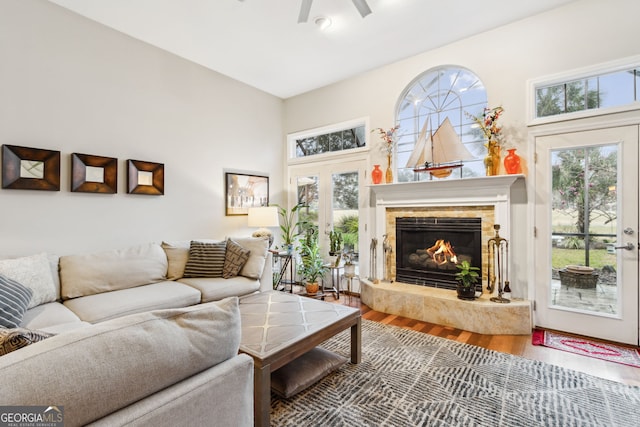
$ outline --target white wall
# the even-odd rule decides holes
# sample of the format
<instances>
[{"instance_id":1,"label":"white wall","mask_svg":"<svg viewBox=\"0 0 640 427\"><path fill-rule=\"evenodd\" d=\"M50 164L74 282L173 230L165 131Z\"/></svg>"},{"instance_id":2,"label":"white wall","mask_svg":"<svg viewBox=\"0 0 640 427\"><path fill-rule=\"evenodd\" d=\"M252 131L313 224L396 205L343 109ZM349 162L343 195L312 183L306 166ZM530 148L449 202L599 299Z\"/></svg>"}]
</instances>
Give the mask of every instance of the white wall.
<instances>
[{"instance_id":1,"label":"white wall","mask_svg":"<svg viewBox=\"0 0 640 427\"><path fill-rule=\"evenodd\" d=\"M407 85L422 72L441 65L456 65L468 68L477 74L486 86L490 106L502 105L505 109L502 121L508 138L525 158L529 156L527 145L527 80L631 56L638 55L640 3L636 0L584 0L572 3L562 8L526 19L389 65L321 89L285 100L284 109L284 131L289 133L343 121L356 117L369 116L372 128L380 127L387 128L393 126L396 102ZM527 262L520 262L529 259L527 244L532 235L527 216L528 212L526 190L520 187L514 208L511 242L512 258L517 265L513 274L519 284L514 292L515 296L527 296ZM377 145L381 142L374 135L371 165L384 162Z\"/></svg>"},{"instance_id":2,"label":"white wall","mask_svg":"<svg viewBox=\"0 0 640 427\"><path fill-rule=\"evenodd\" d=\"M282 148L282 100L124 35L43 0L0 0L0 143L61 151L61 192L0 189L0 256L14 256L46 251L62 254L105 249L152 241L247 234L246 216L224 217L224 170L258 172L270 175L271 201L281 203L283 175ZM74 152L118 158L118 194L70 193L70 155ZM125 159L133 159L165 163L165 196L126 195Z\"/></svg>"},{"instance_id":3,"label":"white wall","mask_svg":"<svg viewBox=\"0 0 640 427\"><path fill-rule=\"evenodd\" d=\"M285 100L285 132L290 133L342 121L355 117L370 116L372 128L393 126L395 105L401 93L412 80L426 70L443 65L458 65L468 68L477 74L485 84L491 106L502 105L506 109L502 119L519 148L526 151L526 81L530 79L639 54L637 42L640 31L637 21L640 11L640 3L635 0L582 0L570 4L562 8L511 24L371 71L329 86ZM378 162L383 159L375 149ZM380 141L375 137L372 142L376 144Z\"/></svg>"}]
</instances>

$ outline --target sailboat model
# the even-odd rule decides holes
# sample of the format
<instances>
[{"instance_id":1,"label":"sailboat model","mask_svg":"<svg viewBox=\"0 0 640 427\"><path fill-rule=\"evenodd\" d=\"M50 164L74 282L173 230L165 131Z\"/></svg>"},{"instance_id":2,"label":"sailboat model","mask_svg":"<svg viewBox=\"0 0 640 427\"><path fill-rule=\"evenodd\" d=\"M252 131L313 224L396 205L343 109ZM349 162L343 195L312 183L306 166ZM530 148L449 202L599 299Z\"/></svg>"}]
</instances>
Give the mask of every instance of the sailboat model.
<instances>
[{"instance_id":1,"label":"sailboat model","mask_svg":"<svg viewBox=\"0 0 640 427\"><path fill-rule=\"evenodd\" d=\"M424 124L412 153L407 163L407 167L413 168L414 172L428 172L433 176L437 178L445 178L451 175L454 169L462 167L462 160L471 160L475 158L472 155L461 142L458 135L447 117L443 122L433 134L427 131L427 120Z\"/></svg>"}]
</instances>

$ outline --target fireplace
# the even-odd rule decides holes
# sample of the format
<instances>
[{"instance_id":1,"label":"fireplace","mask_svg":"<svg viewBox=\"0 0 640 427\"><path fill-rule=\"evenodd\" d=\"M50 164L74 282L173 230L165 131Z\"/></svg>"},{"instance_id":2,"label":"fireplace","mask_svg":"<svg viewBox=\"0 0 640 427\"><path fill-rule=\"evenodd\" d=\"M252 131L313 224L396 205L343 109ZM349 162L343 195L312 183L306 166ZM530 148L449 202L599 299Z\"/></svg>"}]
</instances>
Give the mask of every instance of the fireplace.
<instances>
[{"instance_id":1,"label":"fireplace","mask_svg":"<svg viewBox=\"0 0 640 427\"><path fill-rule=\"evenodd\" d=\"M397 217L395 221L396 227L396 280L400 282L439 288L456 289L456 280L455 275L458 271L456 265L465 260L475 267L482 268L482 218L438 217Z\"/></svg>"}]
</instances>

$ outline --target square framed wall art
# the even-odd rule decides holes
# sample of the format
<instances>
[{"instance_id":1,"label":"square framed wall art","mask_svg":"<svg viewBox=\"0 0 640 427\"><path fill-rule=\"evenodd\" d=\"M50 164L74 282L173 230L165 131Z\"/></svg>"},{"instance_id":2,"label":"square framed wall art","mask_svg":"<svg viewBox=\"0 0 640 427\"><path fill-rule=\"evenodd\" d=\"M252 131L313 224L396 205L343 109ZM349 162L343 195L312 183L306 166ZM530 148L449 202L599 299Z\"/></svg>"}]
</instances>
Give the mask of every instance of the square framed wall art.
<instances>
[{"instance_id":1,"label":"square framed wall art","mask_svg":"<svg viewBox=\"0 0 640 427\"><path fill-rule=\"evenodd\" d=\"M133 194L156 195L164 195L164 164L144 161L133 160L129 159L127 162L127 193Z\"/></svg>"},{"instance_id":2,"label":"square framed wall art","mask_svg":"<svg viewBox=\"0 0 640 427\"><path fill-rule=\"evenodd\" d=\"M71 192L104 193L117 193L117 159L115 158L73 153L71 156Z\"/></svg>"},{"instance_id":3,"label":"square framed wall art","mask_svg":"<svg viewBox=\"0 0 640 427\"><path fill-rule=\"evenodd\" d=\"M22 189L52 191L60 191L60 151L33 148L10 145L2 145L2 188L9 189Z\"/></svg>"},{"instance_id":4,"label":"square framed wall art","mask_svg":"<svg viewBox=\"0 0 640 427\"><path fill-rule=\"evenodd\" d=\"M248 211L250 207L257 207L268 206L269 202L269 180L268 176L226 172L225 175L225 215L229 216L236 215L248 215Z\"/></svg>"}]
</instances>

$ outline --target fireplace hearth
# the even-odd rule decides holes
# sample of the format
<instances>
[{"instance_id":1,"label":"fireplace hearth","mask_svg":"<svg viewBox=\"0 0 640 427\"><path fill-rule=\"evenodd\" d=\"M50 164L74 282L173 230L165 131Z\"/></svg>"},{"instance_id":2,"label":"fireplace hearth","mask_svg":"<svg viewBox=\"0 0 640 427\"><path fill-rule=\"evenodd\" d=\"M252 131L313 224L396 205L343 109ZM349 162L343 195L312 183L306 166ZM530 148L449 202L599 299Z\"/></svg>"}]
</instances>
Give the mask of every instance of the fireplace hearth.
<instances>
[{"instance_id":1,"label":"fireplace hearth","mask_svg":"<svg viewBox=\"0 0 640 427\"><path fill-rule=\"evenodd\" d=\"M455 276L458 270L456 265L465 260L475 267L482 268L482 245L481 241L482 227L482 218L416 217L397 217L396 222L396 280L404 283L448 289L456 289L457 282Z\"/></svg>"}]
</instances>

